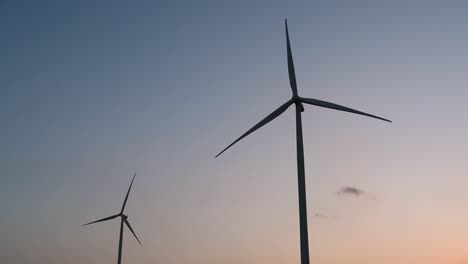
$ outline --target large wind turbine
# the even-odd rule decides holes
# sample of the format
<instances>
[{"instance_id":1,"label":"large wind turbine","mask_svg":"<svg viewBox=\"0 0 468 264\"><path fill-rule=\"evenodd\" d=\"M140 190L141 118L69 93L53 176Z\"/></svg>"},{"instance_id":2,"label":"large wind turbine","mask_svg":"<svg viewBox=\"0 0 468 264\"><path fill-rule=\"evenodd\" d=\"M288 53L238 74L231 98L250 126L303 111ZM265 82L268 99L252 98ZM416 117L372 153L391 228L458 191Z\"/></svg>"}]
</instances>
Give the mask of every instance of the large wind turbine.
<instances>
[{"instance_id":1,"label":"large wind turbine","mask_svg":"<svg viewBox=\"0 0 468 264\"><path fill-rule=\"evenodd\" d=\"M273 120L284 112L287 108L293 104L295 104L296 112L296 129L297 151L298 192L299 203L300 235L301 264L309 264L309 254L308 237L307 216L306 193L305 177L303 144L302 127L301 114L304 110L303 103L326 108L367 116L389 122L392 122L390 120L366 113L333 103L315 99L300 97L297 91L297 86L293 60L290 44L288 31L287 20L285 20L287 48L287 60L288 64L289 80L292 91L292 98L290 99L242 135L218 154L217 153L216 158L229 148L242 139L256 130Z\"/></svg>"},{"instance_id":2,"label":"large wind turbine","mask_svg":"<svg viewBox=\"0 0 468 264\"><path fill-rule=\"evenodd\" d=\"M132 180L127 193L120 212L117 214L98 220L85 224L83 226L106 221L119 217L121 218L120 231L119 243L118 256L118 264L121 264L122 251L123 237L123 231L124 223L129 229L132 233L140 245L141 245L141 243L134 231L128 220L128 216L124 214L125 207L127 202L132 185L136 175L136 173L135 173Z\"/></svg>"}]
</instances>

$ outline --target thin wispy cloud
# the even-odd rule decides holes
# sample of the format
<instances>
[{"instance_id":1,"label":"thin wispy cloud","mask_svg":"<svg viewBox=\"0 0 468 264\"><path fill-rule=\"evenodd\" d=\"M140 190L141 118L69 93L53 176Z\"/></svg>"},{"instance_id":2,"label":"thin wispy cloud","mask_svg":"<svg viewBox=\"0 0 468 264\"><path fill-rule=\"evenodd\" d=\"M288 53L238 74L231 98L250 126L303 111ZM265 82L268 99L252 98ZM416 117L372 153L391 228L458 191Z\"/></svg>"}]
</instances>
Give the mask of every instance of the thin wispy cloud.
<instances>
[{"instance_id":1,"label":"thin wispy cloud","mask_svg":"<svg viewBox=\"0 0 468 264\"><path fill-rule=\"evenodd\" d=\"M329 218L329 216L321 213L316 213L315 212L314 217L319 218Z\"/></svg>"},{"instance_id":2,"label":"thin wispy cloud","mask_svg":"<svg viewBox=\"0 0 468 264\"><path fill-rule=\"evenodd\" d=\"M314 218L325 219L336 219L337 217L336 215L328 214L320 212L315 212L313 215Z\"/></svg>"}]
</instances>

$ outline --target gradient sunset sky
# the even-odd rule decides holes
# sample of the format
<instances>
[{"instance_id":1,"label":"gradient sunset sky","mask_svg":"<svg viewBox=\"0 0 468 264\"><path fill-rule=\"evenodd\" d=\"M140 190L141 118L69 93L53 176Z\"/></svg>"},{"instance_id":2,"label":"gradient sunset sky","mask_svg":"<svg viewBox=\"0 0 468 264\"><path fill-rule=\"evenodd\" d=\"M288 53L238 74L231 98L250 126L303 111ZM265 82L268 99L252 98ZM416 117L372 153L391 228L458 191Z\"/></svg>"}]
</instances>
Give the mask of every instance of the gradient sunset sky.
<instances>
[{"instance_id":1,"label":"gradient sunset sky","mask_svg":"<svg viewBox=\"0 0 468 264\"><path fill-rule=\"evenodd\" d=\"M284 19L288 21L299 90L301 96L331 101L391 119L391 124L355 115L307 106L303 118L311 264L468 264L468 1L184 1L0 1L0 166L2 173L0 188L0 262L9 264L116 263L119 221L80 227L86 223L118 212L134 171L137 175L127 206L130 221L143 244L141 248L127 230L124 240L123 263L206 264L299 263L299 231L294 114L293 108L216 159L214 155L292 96L287 73Z\"/></svg>"}]
</instances>

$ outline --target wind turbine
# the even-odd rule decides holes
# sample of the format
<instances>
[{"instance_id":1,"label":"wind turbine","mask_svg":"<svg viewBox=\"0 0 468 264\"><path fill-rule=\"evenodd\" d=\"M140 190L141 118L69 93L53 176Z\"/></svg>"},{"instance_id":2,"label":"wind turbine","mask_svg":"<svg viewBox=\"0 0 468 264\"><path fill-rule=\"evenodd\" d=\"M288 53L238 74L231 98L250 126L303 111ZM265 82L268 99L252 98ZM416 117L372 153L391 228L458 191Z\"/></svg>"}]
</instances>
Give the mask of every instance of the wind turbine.
<instances>
[{"instance_id":1,"label":"wind turbine","mask_svg":"<svg viewBox=\"0 0 468 264\"><path fill-rule=\"evenodd\" d=\"M217 157L243 138L260 128L282 114L287 108L293 104L295 104L296 114L296 132L297 154L298 189L300 228L300 238L301 264L309 264L309 251L308 238L307 215L306 195L305 176L304 159L303 140L301 114L304 110L303 103L326 108L362 115L390 122L390 120L366 113L343 106L329 102L316 99L300 97L297 91L297 86L295 72L289 38L287 19L285 21L287 48L287 56L289 80L292 91L292 98L290 99L242 135L218 154L215 156Z\"/></svg>"},{"instance_id":2,"label":"wind turbine","mask_svg":"<svg viewBox=\"0 0 468 264\"><path fill-rule=\"evenodd\" d=\"M132 185L136 175L136 173L135 173L132 180L128 190L124 201L120 212L117 214L98 220L82 225L83 226L106 221L119 217L121 218L120 229L119 246L118 255L118 259L117 264L121 264L122 249L123 239L123 231L124 223L132 233L140 245L141 245L141 243L134 231L128 220L128 216L124 214L125 207L127 202Z\"/></svg>"}]
</instances>

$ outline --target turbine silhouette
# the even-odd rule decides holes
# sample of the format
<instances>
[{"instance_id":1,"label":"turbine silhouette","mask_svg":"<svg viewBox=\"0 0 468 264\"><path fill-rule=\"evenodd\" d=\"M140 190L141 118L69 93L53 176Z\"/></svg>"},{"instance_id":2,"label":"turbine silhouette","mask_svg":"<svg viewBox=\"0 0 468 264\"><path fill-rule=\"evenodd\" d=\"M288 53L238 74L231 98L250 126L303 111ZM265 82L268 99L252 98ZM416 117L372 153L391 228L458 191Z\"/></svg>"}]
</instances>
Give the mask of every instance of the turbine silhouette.
<instances>
[{"instance_id":1,"label":"turbine silhouette","mask_svg":"<svg viewBox=\"0 0 468 264\"><path fill-rule=\"evenodd\" d=\"M85 226L96 223L111 220L115 218L120 217L121 219L120 229L119 244L118 255L118 259L117 264L121 264L122 251L123 237L123 231L124 223L128 228L134 236L140 245L141 245L141 243L139 239L135 233L131 225L128 220L128 216L124 214L124 212L129 195L132 185L136 175L136 173L135 173L132 180L128 190L123 204L120 212L117 214L107 217L82 225L83 226Z\"/></svg>"},{"instance_id":2,"label":"turbine silhouette","mask_svg":"<svg viewBox=\"0 0 468 264\"><path fill-rule=\"evenodd\" d=\"M217 157L245 137L263 126L282 114L287 109L294 103L296 107L296 132L297 154L298 189L299 207L300 231L301 264L309 264L309 254L308 237L307 216L306 193L305 179L304 156L301 114L304 110L303 103L326 108L362 115L390 122L390 120L356 110L343 106L329 102L316 99L300 97L297 90L297 86L293 60L289 38L287 20L285 20L287 51L287 56L289 80L292 91L292 98L290 99L242 135L218 154L215 156Z\"/></svg>"}]
</instances>

